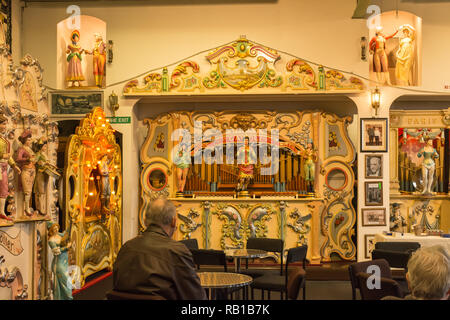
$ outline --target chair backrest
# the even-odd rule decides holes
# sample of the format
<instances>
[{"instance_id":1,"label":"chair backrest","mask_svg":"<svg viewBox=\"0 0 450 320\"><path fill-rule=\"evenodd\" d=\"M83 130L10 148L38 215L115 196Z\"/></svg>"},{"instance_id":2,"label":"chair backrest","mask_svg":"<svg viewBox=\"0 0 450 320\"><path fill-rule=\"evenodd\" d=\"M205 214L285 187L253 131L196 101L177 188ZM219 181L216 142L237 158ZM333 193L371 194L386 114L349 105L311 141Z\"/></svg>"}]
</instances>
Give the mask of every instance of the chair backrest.
<instances>
[{"instance_id":1,"label":"chair backrest","mask_svg":"<svg viewBox=\"0 0 450 320\"><path fill-rule=\"evenodd\" d=\"M190 250L195 249L199 249L198 243L197 239L185 239L183 240L178 241L182 243Z\"/></svg>"},{"instance_id":2,"label":"chair backrest","mask_svg":"<svg viewBox=\"0 0 450 320\"><path fill-rule=\"evenodd\" d=\"M227 272L227 268L226 257L225 252L220 250L204 249L193 249L191 250L193 257L194 263L196 264L198 269L200 269L200 266L205 265L214 265L223 266L225 272Z\"/></svg>"},{"instance_id":3,"label":"chair backrest","mask_svg":"<svg viewBox=\"0 0 450 320\"><path fill-rule=\"evenodd\" d=\"M370 266L375 265L380 268L380 276L384 278L392 279L392 276L389 264L385 259L375 259L377 260L372 260L354 263L348 266L349 273L349 277L351 282L352 288L352 299L356 301L356 289L360 289L359 287L359 283L357 279L356 275L361 272L367 273L367 268Z\"/></svg>"},{"instance_id":4,"label":"chair backrest","mask_svg":"<svg viewBox=\"0 0 450 320\"><path fill-rule=\"evenodd\" d=\"M395 280L387 278L381 277L379 280L379 288L375 287L368 288L367 282L373 282L368 278L373 275L363 272L359 272L356 276L359 283L360 291L362 300L379 300L387 296L392 296L396 297L403 298L402 292L398 284Z\"/></svg>"},{"instance_id":5,"label":"chair backrest","mask_svg":"<svg viewBox=\"0 0 450 320\"><path fill-rule=\"evenodd\" d=\"M288 267L290 263L301 261L303 262L302 266L305 271L306 265L306 259L308 247L309 246L305 245L302 246L288 249L287 254L285 266L285 279L286 289L287 291L288 277Z\"/></svg>"},{"instance_id":6,"label":"chair backrest","mask_svg":"<svg viewBox=\"0 0 450 320\"><path fill-rule=\"evenodd\" d=\"M164 297L156 295L141 294L124 292L112 290L108 292L107 291L106 296L107 300L166 300Z\"/></svg>"},{"instance_id":7,"label":"chair backrest","mask_svg":"<svg viewBox=\"0 0 450 320\"><path fill-rule=\"evenodd\" d=\"M376 242L375 245L375 249L379 249L392 251L403 252L407 252L411 253L421 247L420 243L416 242L411 242L393 241L391 242Z\"/></svg>"},{"instance_id":8,"label":"chair backrest","mask_svg":"<svg viewBox=\"0 0 450 320\"><path fill-rule=\"evenodd\" d=\"M407 264L411 254L410 252L405 252L393 251L381 249L374 249L372 252L372 259L384 259L388 262L390 267L407 269Z\"/></svg>"},{"instance_id":9,"label":"chair backrest","mask_svg":"<svg viewBox=\"0 0 450 320\"><path fill-rule=\"evenodd\" d=\"M247 250L248 249L253 249L264 250L270 252L279 253L280 255L280 275L282 274L283 268L283 256L284 242L282 239L270 238L258 238L252 237L254 238L248 238L246 245ZM248 260L245 262L248 263ZM248 265L245 266L248 267Z\"/></svg>"},{"instance_id":10,"label":"chair backrest","mask_svg":"<svg viewBox=\"0 0 450 320\"><path fill-rule=\"evenodd\" d=\"M289 299L296 300L299 294L301 288L303 287L305 279L306 273L304 269L302 268L295 268L295 269L291 271L288 278L287 287L287 296Z\"/></svg>"}]
</instances>

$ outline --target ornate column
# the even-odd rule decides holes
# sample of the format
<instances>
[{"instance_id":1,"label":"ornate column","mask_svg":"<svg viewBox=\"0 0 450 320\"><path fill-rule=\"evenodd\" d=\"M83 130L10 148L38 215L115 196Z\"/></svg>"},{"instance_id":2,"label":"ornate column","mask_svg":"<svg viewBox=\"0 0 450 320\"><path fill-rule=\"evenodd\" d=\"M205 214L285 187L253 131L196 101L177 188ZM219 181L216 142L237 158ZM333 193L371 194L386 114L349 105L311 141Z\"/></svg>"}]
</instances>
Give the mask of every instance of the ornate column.
<instances>
[{"instance_id":1,"label":"ornate column","mask_svg":"<svg viewBox=\"0 0 450 320\"><path fill-rule=\"evenodd\" d=\"M322 201L312 201L307 205L312 216L312 226L311 230L310 241L308 251L309 249L311 253L311 257L310 262L312 265L320 265L321 263L320 247L319 240L319 236L321 228L320 225L320 210L322 205Z\"/></svg>"},{"instance_id":2,"label":"ornate column","mask_svg":"<svg viewBox=\"0 0 450 320\"><path fill-rule=\"evenodd\" d=\"M397 126L400 118L396 115L390 115L389 142L389 166L383 165L384 173L389 167L390 187L390 194L399 194L400 184L399 186L398 173L398 128L392 126Z\"/></svg>"}]
</instances>

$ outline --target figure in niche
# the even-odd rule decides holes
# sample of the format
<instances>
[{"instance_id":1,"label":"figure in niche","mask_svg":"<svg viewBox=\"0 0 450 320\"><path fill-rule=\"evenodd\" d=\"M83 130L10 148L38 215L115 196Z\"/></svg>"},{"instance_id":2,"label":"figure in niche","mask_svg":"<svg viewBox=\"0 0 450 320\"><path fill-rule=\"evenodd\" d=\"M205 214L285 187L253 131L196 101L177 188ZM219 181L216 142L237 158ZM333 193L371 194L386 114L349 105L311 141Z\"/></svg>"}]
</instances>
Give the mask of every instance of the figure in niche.
<instances>
[{"instance_id":1,"label":"figure in niche","mask_svg":"<svg viewBox=\"0 0 450 320\"><path fill-rule=\"evenodd\" d=\"M375 34L375 37L372 38L369 44L370 52L373 56L373 71L376 73L378 82L385 84L391 85L389 74L388 58L385 50L386 48L386 41L391 38L395 36L398 32L398 30L393 34L389 36L384 36L382 32L382 27L377 27Z\"/></svg>"},{"instance_id":2,"label":"figure in niche","mask_svg":"<svg viewBox=\"0 0 450 320\"><path fill-rule=\"evenodd\" d=\"M76 86L77 87L81 86L81 81L85 80L82 69L81 60L82 62L82 55L85 50L81 48L81 47L78 43L80 36L79 30L74 30L71 35L71 41L72 43L68 45L66 52L68 54L67 58L68 66L66 80L68 84L68 87Z\"/></svg>"},{"instance_id":3,"label":"figure in niche","mask_svg":"<svg viewBox=\"0 0 450 320\"><path fill-rule=\"evenodd\" d=\"M253 179L254 175L254 164L256 164L257 156L254 150L250 147L249 142L249 138L245 136L244 141L244 146L239 149L237 153L237 160L239 172L238 183L236 188L237 192L246 191L249 184Z\"/></svg>"},{"instance_id":4,"label":"figure in niche","mask_svg":"<svg viewBox=\"0 0 450 320\"><path fill-rule=\"evenodd\" d=\"M86 51L86 54L93 54L93 70L95 81L96 86L101 88L103 85L103 79L105 74L106 68L105 70L106 64L106 45L103 40L102 36L98 33L94 33L95 41L94 47L92 51Z\"/></svg>"},{"instance_id":5,"label":"figure in niche","mask_svg":"<svg viewBox=\"0 0 450 320\"><path fill-rule=\"evenodd\" d=\"M414 37L414 27L407 25L403 25L399 28L402 30L403 36L400 41L399 48L396 54L397 61L396 64L395 74L399 85L413 85L411 70L414 58L414 43L413 45Z\"/></svg>"},{"instance_id":6,"label":"figure in niche","mask_svg":"<svg viewBox=\"0 0 450 320\"><path fill-rule=\"evenodd\" d=\"M159 133L156 139L153 149L157 152L163 152L164 150L164 133Z\"/></svg>"},{"instance_id":7,"label":"figure in niche","mask_svg":"<svg viewBox=\"0 0 450 320\"><path fill-rule=\"evenodd\" d=\"M182 142L177 145L174 156L174 163L176 167L177 177L177 185L178 189L177 193L182 194L184 190L187 178L187 176L191 162L191 156L186 144Z\"/></svg>"},{"instance_id":8,"label":"figure in niche","mask_svg":"<svg viewBox=\"0 0 450 320\"><path fill-rule=\"evenodd\" d=\"M35 190L35 201L38 213L42 215L46 215L47 211L46 206L46 194L48 182L50 176L57 178L61 175L58 172L56 167L51 164L50 163L47 156L47 141L41 139L35 146L36 169Z\"/></svg>"},{"instance_id":9,"label":"figure in niche","mask_svg":"<svg viewBox=\"0 0 450 320\"><path fill-rule=\"evenodd\" d=\"M317 156L317 152L314 150L313 143L312 139L308 139L307 146L302 155L302 158L305 159L304 166L305 176L305 180L307 184L307 192L312 193L314 192L315 170L315 161L316 163L318 159Z\"/></svg>"},{"instance_id":10,"label":"figure in niche","mask_svg":"<svg viewBox=\"0 0 450 320\"><path fill-rule=\"evenodd\" d=\"M404 233L405 231L406 223L406 219L401 215L400 210L400 204L398 203L393 203L390 215L390 231L393 232L399 232Z\"/></svg>"},{"instance_id":11,"label":"figure in niche","mask_svg":"<svg viewBox=\"0 0 450 320\"><path fill-rule=\"evenodd\" d=\"M110 170L109 166L112 160L113 159L106 154L101 155L100 162L98 165L98 168L100 176L100 197L101 203L102 213L110 213L110 205L111 189L109 176Z\"/></svg>"},{"instance_id":12,"label":"figure in niche","mask_svg":"<svg viewBox=\"0 0 450 320\"><path fill-rule=\"evenodd\" d=\"M53 257L51 268L53 275L52 287L53 291L53 296L55 300L73 300L72 293L72 287L68 284L71 283L68 272L68 249L73 245L69 241L71 230L71 223L69 229L64 232L60 233L58 224L51 221L47 223L48 235L48 244L52 251Z\"/></svg>"},{"instance_id":13,"label":"figure in niche","mask_svg":"<svg viewBox=\"0 0 450 320\"><path fill-rule=\"evenodd\" d=\"M9 194L8 168L8 165L12 167L20 174L21 172L20 168L19 168L11 155L10 150L11 148L10 143L5 135L6 133L6 128L8 119L1 114L0 115L0 171L1 169L0 176L0 220L3 219L10 221L13 219L5 215L5 208L6 200Z\"/></svg>"},{"instance_id":14,"label":"figure in niche","mask_svg":"<svg viewBox=\"0 0 450 320\"><path fill-rule=\"evenodd\" d=\"M432 191L431 189L433 184L435 169L435 163L434 159L438 159L439 155L436 150L433 146L433 139L428 138L426 144L420 151L417 156L420 158L423 156L422 168L422 172L423 188L422 194L431 195Z\"/></svg>"},{"instance_id":15,"label":"figure in niche","mask_svg":"<svg viewBox=\"0 0 450 320\"><path fill-rule=\"evenodd\" d=\"M16 158L15 160L19 167L21 171L19 182L19 191L23 191L24 197L24 213L29 216L32 216L35 210L30 206L30 202L36 175L36 166L35 168L36 159L34 151L32 149L32 134L30 130L25 130L18 138L22 145L17 149L16 154Z\"/></svg>"}]
</instances>

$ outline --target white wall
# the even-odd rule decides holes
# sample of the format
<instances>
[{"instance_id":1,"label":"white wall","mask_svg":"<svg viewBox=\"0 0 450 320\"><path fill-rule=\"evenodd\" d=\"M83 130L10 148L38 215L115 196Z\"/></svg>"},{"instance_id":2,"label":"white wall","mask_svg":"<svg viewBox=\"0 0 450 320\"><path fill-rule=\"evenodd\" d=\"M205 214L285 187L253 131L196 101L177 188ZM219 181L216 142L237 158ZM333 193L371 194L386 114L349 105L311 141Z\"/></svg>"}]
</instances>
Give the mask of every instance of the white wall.
<instances>
[{"instance_id":1,"label":"white wall","mask_svg":"<svg viewBox=\"0 0 450 320\"><path fill-rule=\"evenodd\" d=\"M320 1L280 0L272 2L227 4L223 1L215 4L165 5L163 1L158 1L157 5L116 2L79 3L82 15L91 15L106 21L108 40L114 40L114 63L107 66L107 85L130 79L141 73L170 64L202 51L233 41L243 34L249 39L265 45L327 66L352 72L368 78L369 64L360 60L360 37L369 35L365 20L351 19L356 1L352 0L324 0ZM411 12L422 17L422 89L446 92L443 84L450 84L450 40L450 4L439 4L433 3L422 5L401 3L398 9ZM65 12L67 4L53 4L31 3L24 9L23 22L23 52L38 57L45 70L44 83L51 87L56 87L56 24L69 16ZM137 190L139 181L137 163L139 147L137 143L133 125L117 125L116 129L124 134L124 241L136 234L138 200L138 194L127 190ZM387 118L390 104L398 95L412 92L382 88L382 105L379 115ZM371 116L369 93L353 98L358 107L360 117ZM122 100L118 115L134 115L133 100ZM358 217L358 258L361 259L364 234L374 232L363 230ZM385 169L384 186L384 205L389 209L389 172ZM359 194L363 194L364 173L361 160L358 179L360 183ZM123 84L105 89L105 99L113 89L117 93L121 92ZM389 163L388 153L385 153L383 163ZM364 206L363 197L359 198L359 208ZM385 5L381 9L391 10L396 9ZM359 148L359 141L355 141L355 147Z\"/></svg>"}]
</instances>

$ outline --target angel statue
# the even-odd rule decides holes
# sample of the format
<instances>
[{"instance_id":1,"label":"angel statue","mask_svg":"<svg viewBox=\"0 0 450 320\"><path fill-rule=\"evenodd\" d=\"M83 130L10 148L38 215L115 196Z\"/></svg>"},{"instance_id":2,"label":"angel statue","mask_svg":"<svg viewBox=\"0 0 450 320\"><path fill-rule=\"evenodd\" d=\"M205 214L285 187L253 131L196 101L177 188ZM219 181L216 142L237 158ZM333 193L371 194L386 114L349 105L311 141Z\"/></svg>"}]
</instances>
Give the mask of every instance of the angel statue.
<instances>
[{"instance_id":1,"label":"angel statue","mask_svg":"<svg viewBox=\"0 0 450 320\"><path fill-rule=\"evenodd\" d=\"M187 216L184 216L178 213L177 215L179 219L184 222L180 225L180 230L183 234L183 239L189 239L192 232L194 232L197 228L201 226L202 224L194 221L195 218L199 217L199 214L195 210L191 208Z\"/></svg>"},{"instance_id":2,"label":"angel statue","mask_svg":"<svg viewBox=\"0 0 450 320\"><path fill-rule=\"evenodd\" d=\"M426 145L421 149L417 155L419 159L423 156L424 159L422 163L422 167L423 189L422 194L432 195L432 191L431 189L433 184L435 169L435 163L434 159L438 159L439 155L436 150L433 146L433 139L429 138L426 141Z\"/></svg>"}]
</instances>

